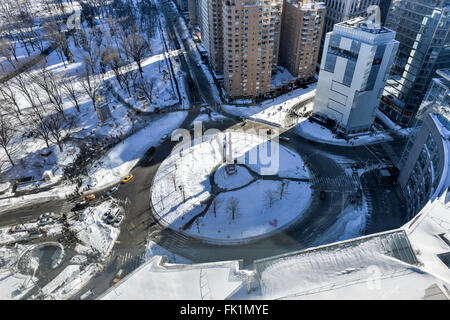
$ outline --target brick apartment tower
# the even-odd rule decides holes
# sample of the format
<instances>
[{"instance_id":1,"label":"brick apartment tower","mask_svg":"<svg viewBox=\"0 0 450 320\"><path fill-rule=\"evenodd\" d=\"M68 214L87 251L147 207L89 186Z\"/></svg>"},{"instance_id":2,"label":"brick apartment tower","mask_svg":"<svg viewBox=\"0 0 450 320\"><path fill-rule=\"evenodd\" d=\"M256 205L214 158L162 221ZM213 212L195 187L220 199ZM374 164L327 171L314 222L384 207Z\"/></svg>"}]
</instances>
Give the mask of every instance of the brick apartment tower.
<instances>
[{"instance_id":1,"label":"brick apartment tower","mask_svg":"<svg viewBox=\"0 0 450 320\"><path fill-rule=\"evenodd\" d=\"M316 67L319 56L319 49L325 20L326 8L323 2L317 3L313 0L285 0L284 2L280 42L279 63L284 67L295 77L302 79L307 79L313 77L316 72Z\"/></svg>"},{"instance_id":2,"label":"brick apartment tower","mask_svg":"<svg viewBox=\"0 0 450 320\"><path fill-rule=\"evenodd\" d=\"M271 74L277 70L280 33L281 27L282 0L224 0L222 9L224 69L224 86L230 98L246 98L262 96L271 90Z\"/></svg>"}]
</instances>

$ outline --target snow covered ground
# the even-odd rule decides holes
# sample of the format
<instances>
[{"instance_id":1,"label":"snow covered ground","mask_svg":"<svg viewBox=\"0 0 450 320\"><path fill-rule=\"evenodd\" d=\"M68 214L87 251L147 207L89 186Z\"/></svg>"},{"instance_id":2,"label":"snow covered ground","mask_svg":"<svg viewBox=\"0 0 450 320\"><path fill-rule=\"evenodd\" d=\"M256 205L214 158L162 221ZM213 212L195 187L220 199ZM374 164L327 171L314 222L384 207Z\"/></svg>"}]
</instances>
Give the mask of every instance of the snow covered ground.
<instances>
[{"instance_id":1,"label":"snow covered ground","mask_svg":"<svg viewBox=\"0 0 450 320\"><path fill-rule=\"evenodd\" d=\"M155 242L150 240L146 245L145 258L146 260L150 260L152 257L157 256L165 256L168 258L168 262L175 264L190 264L193 262L192 261L186 258L172 252L159 245Z\"/></svg>"},{"instance_id":2,"label":"snow covered ground","mask_svg":"<svg viewBox=\"0 0 450 320\"><path fill-rule=\"evenodd\" d=\"M93 164L89 171L89 178L83 182L85 186L90 185L91 189L102 189L119 182L124 178L139 161L149 147L158 145L162 137L167 134L171 135L171 132L180 126L187 113L185 112L176 112L168 114L152 123L118 144L114 147L104 156Z\"/></svg>"},{"instance_id":3,"label":"snow covered ground","mask_svg":"<svg viewBox=\"0 0 450 320\"><path fill-rule=\"evenodd\" d=\"M271 100L265 101L259 105L246 106L224 105L221 107L227 112L239 116L257 121L259 120L268 122L282 127L287 129L297 124L302 118L291 116L291 112L307 112L312 110L317 83L309 85L307 89L297 89Z\"/></svg>"},{"instance_id":4,"label":"snow covered ground","mask_svg":"<svg viewBox=\"0 0 450 320\"><path fill-rule=\"evenodd\" d=\"M241 166L236 166L236 173L229 175L226 171L226 165L223 165L219 168L218 168L214 175L214 179L216 184L221 188L228 190L237 188L245 185L251 182L254 178L246 168Z\"/></svg>"},{"instance_id":5,"label":"snow covered ground","mask_svg":"<svg viewBox=\"0 0 450 320\"><path fill-rule=\"evenodd\" d=\"M187 230L191 235L199 237L213 243L240 243L245 242L262 235L267 236L270 232L278 231L301 217L304 212L309 206L311 199L311 190L308 183L302 182L292 181L285 187L283 198L280 200L281 181L274 181L258 180L247 187L237 191L222 193L215 199L218 203L216 215L215 216L212 207L202 216L197 219L198 223L193 224L190 229ZM232 198L238 199L237 209L233 220L232 213L228 206ZM266 192L271 192L274 198L271 205L269 201L266 197Z\"/></svg>"},{"instance_id":6,"label":"snow covered ground","mask_svg":"<svg viewBox=\"0 0 450 320\"><path fill-rule=\"evenodd\" d=\"M365 199L363 198L362 206L350 205L343 209L336 220L336 223L330 227L327 231L324 232L322 236L317 239L311 246L317 246L337 241L341 241L350 239L358 237L363 235L366 225L369 212Z\"/></svg>"},{"instance_id":7,"label":"snow covered ground","mask_svg":"<svg viewBox=\"0 0 450 320\"><path fill-rule=\"evenodd\" d=\"M115 201L104 201L98 206L86 208L81 215L80 219L70 223L69 229L74 232L77 239L79 239L84 245L78 253L84 254L95 253L99 253L102 258L108 256L112 249L119 234L119 229L107 224L103 218L104 213L115 209L120 208Z\"/></svg>"},{"instance_id":8,"label":"snow covered ground","mask_svg":"<svg viewBox=\"0 0 450 320\"><path fill-rule=\"evenodd\" d=\"M49 283L41 289L40 295L46 300L63 300L68 299L79 291L90 280L91 280L100 269L100 264L90 264L85 267L78 265L69 265Z\"/></svg>"},{"instance_id":9,"label":"snow covered ground","mask_svg":"<svg viewBox=\"0 0 450 320\"><path fill-rule=\"evenodd\" d=\"M352 137L347 140L338 138L328 129L315 122L310 121L306 119L304 119L295 127L295 131L301 136L309 140L327 144L352 147L350 146L358 146L377 143L384 141L390 141L394 139L388 134L382 132L370 134L360 135Z\"/></svg>"},{"instance_id":10,"label":"snow covered ground","mask_svg":"<svg viewBox=\"0 0 450 320\"><path fill-rule=\"evenodd\" d=\"M13 299L18 300L25 294L34 286L33 281L37 281L37 277L32 279L27 275L25 275L18 273L13 273L11 270L12 265L16 262L18 257L20 253L26 250L27 246L21 245L17 245L13 247L0 247L0 300L11 300ZM24 284L25 287L21 288Z\"/></svg>"},{"instance_id":11,"label":"snow covered ground","mask_svg":"<svg viewBox=\"0 0 450 320\"><path fill-rule=\"evenodd\" d=\"M218 169L215 174L218 178L216 183L222 188L239 187L250 181L250 173L239 165L237 176L225 177L221 167L223 159L223 142L226 135L231 143L232 159L240 159L239 163L244 163L257 174L268 175L277 175L281 178L308 179L311 175L298 154L272 141L267 141L267 137L263 137L241 132L228 132L205 137L204 142L195 144L191 147L174 153L161 164L155 176L151 191L151 202L160 222L177 231L182 230L186 223L206 209L206 203L211 196L210 175ZM309 204L311 191L307 182L264 180L258 181L244 189L218 195L217 201L222 203L215 218L210 208L206 214L185 231L194 236L213 241L223 241L228 244L234 241L243 241L248 237L253 237L279 229L299 217ZM236 198L239 203L238 212L234 221L227 209L231 198ZM258 152L258 147L265 152L271 150L270 159L264 159ZM270 193L272 199L270 204L264 201L265 194ZM277 218L275 212L287 212L282 218ZM279 200L283 182L284 197ZM272 210L268 210L269 205L275 206Z\"/></svg>"}]
</instances>

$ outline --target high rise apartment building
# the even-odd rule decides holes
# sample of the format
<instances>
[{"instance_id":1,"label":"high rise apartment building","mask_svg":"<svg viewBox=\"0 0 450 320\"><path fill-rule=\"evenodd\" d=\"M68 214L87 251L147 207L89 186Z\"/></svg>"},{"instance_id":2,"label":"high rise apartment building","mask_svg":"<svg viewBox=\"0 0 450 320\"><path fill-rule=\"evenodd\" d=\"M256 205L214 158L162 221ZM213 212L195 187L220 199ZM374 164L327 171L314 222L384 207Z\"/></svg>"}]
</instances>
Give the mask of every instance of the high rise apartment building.
<instances>
[{"instance_id":1,"label":"high rise apartment building","mask_svg":"<svg viewBox=\"0 0 450 320\"><path fill-rule=\"evenodd\" d=\"M334 120L341 131L347 134L366 131L372 126L383 90L399 44L395 39L395 31L369 23L363 18L357 18L334 25L333 32L328 33L326 37L313 112L317 115Z\"/></svg>"},{"instance_id":2,"label":"high rise apartment building","mask_svg":"<svg viewBox=\"0 0 450 320\"><path fill-rule=\"evenodd\" d=\"M401 43L392 70L392 75L385 90L380 109L396 122L406 125L411 125L414 117L429 86L433 77L436 77L436 69L450 68L450 40L449 36L450 24L450 0L406 0L393 2L386 22L386 26L396 31L396 39Z\"/></svg>"},{"instance_id":3,"label":"high rise apartment building","mask_svg":"<svg viewBox=\"0 0 450 320\"><path fill-rule=\"evenodd\" d=\"M271 74L277 70L281 23L282 0L224 0L222 9L224 72L224 86L230 98L241 98L262 96L271 90Z\"/></svg>"},{"instance_id":4,"label":"high rise apartment building","mask_svg":"<svg viewBox=\"0 0 450 320\"><path fill-rule=\"evenodd\" d=\"M223 0L198 0L198 12L197 21L200 27L203 45L208 53L209 61L216 73L223 73L223 37L222 14L222 10Z\"/></svg>"},{"instance_id":5,"label":"high rise apartment building","mask_svg":"<svg viewBox=\"0 0 450 320\"><path fill-rule=\"evenodd\" d=\"M307 79L315 75L319 52L319 48L325 19L326 8L324 3L311 0L285 0L283 8L281 34L280 39L279 64L286 68L294 77Z\"/></svg>"},{"instance_id":6,"label":"high rise apartment building","mask_svg":"<svg viewBox=\"0 0 450 320\"><path fill-rule=\"evenodd\" d=\"M325 38L325 34L333 30L333 26L338 23L355 18L360 17L367 17L367 9L372 5L379 5L381 0L323 0L327 8L326 13L323 36L322 36L320 49L319 50L319 58L320 60L323 51Z\"/></svg>"}]
</instances>

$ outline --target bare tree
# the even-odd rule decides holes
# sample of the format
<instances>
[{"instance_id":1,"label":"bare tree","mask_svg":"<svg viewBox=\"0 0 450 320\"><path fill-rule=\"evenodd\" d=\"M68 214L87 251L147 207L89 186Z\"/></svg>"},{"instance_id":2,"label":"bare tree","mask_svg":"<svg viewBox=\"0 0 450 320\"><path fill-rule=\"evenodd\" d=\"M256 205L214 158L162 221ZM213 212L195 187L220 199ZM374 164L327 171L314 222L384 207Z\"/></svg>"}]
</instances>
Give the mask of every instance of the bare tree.
<instances>
[{"instance_id":1,"label":"bare tree","mask_svg":"<svg viewBox=\"0 0 450 320\"><path fill-rule=\"evenodd\" d=\"M32 110L28 115L34 130L37 136L43 140L48 148L50 147L50 129L46 120L46 116L48 111L38 94L36 94L34 98L36 102L32 106Z\"/></svg>"},{"instance_id":2,"label":"bare tree","mask_svg":"<svg viewBox=\"0 0 450 320\"><path fill-rule=\"evenodd\" d=\"M131 28L129 35L122 38L122 42L121 44L123 49L127 56L132 58L136 63L138 67L140 75L143 79L142 59L150 52L150 48L147 42L144 37L136 32L135 28Z\"/></svg>"},{"instance_id":3,"label":"bare tree","mask_svg":"<svg viewBox=\"0 0 450 320\"><path fill-rule=\"evenodd\" d=\"M236 216L238 209L239 201L237 198L233 197L231 197L228 202L227 209L231 212L232 216L232 220L234 220Z\"/></svg>"},{"instance_id":4,"label":"bare tree","mask_svg":"<svg viewBox=\"0 0 450 320\"><path fill-rule=\"evenodd\" d=\"M64 119L65 117L63 103L61 88L59 82L56 78L55 74L52 72L47 70L45 64L42 64L40 71L36 74L32 75L33 80L41 89L45 91L51 104L52 104L57 112L61 114Z\"/></svg>"},{"instance_id":5,"label":"bare tree","mask_svg":"<svg viewBox=\"0 0 450 320\"><path fill-rule=\"evenodd\" d=\"M28 79L24 74L18 74L12 81L11 83L14 88L18 89L25 98L29 103L32 108L36 105L36 102L35 95L32 93L36 91L33 85L30 85Z\"/></svg>"},{"instance_id":6,"label":"bare tree","mask_svg":"<svg viewBox=\"0 0 450 320\"><path fill-rule=\"evenodd\" d=\"M63 152L63 143L62 145L63 140L73 125L73 119L68 120L58 113L54 113L45 119L46 125L49 131L49 139L58 145L60 151Z\"/></svg>"},{"instance_id":7,"label":"bare tree","mask_svg":"<svg viewBox=\"0 0 450 320\"><path fill-rule=\"evenodd\" d=\"M121 77L126 88L128 94L131 98L131 84L134 83L138 75L138 71L134 70L132 65L129 64L122 67L123 73L122 71ZM134 90L136 89L133 86Z\"/></svg>"},{"instance_id":8,"label":"bare tree","mask_svg":"<svg viewBox=\"0 0 450 320\"><path fill-rule=\"evenodd\" d=\"M61 81L61 85L68 98L74 103L78 112L80 112L80 107L79 103L80 93L76 88L75 84L76 80L76 78L72 76L72 78L69 74L66 78Z\"/></svg>"},{"instance_id":9,"label":"bare tree","mask_svg":"<svg viewBox=\"0 0 450 320\"><path fill-rule=\"evenodd\" d=\"M15 130L14 126L7 115L3 114L0 113L0 145L4 150L12 166L16 166L15 165L14 161L13 163L11 146L14 139L16 130Z\"/></svg>"},{"instance_id":10,"label":"bare tree","mask_svg":"<svg viewBox=\"0 0 450 320\"><path fill-rule=\"evenodd\" d=\"M175 191L177 189L176 182L176 175L177 174L173 173L170 175L171 180L172 180Z\"/></svg>"},{"instance_id":11,"label":"bare tree","mask_svg":"<svg viewBox=\"0 0 450 320\"><path fill-rule=\"evenodd\" d=\"M141 93L145 95L145 97L150 101L148 102L153 103L154 79L146 80L141 78L140 80L136 81L136 85L135 86Z\"/></svg>"},{"instance_id":12,"label":"bare tree","mask_svg":"<svg viewBox=\"0 0 450 320\"><path fill-rule=\"evenodd\" d=\"M18 61L16 51L16 46L15 42L5 38L1 39L0 40L0 56L3 56L10 64L13 68L15 68ZM13 59L13 56L15 61L14 63Z\"/></svg>"},{"instance_id":13,"label":"bare tree","mask_svg":"<svg viewBox=\"0 0 450 320\"><path fill-rule=\"evenodd\" d=\"M270 209L275 199L275 193L271 190L266 190L264 194L265 198L269 205L269 207Z\"/></svg>"},{"instance_id":14,"label":"bare tree","mask_svg":"<svg viewBox=\"0 0 450 320\"><path fill-rule=\"evenodd\" d=\"M284 182L283 180L279 188L280 197L280 201L283 197L283 196L286 192L286 190L289 184L289 180L285 180Z\"/></svg>"},{"instance_id":15,"label":"bare tree","mask_svg":"<svg viewBox=\"0 0 450 320\"><path fill-rule=\"evenodd\" d=\"M122 76L121 67L125 65L125 60L121 57L120 52L116 49L112 47L109 47L103 51L102 58L102 63L106 65L107 66L109 66L114 73L119 84L122 89L124 89Z\"/></svg>"},{"instance_id":16,"label":"bare tree","mask_svg":"<svg viewBox=\"0 0 450 320\"><path fill-rule=\"evenodd\" d=\"M43 29L46 36L53 44L56 48L57 54L63 63L66 69L66 63L64 57L66 58L69 63L72 59L72 54L70 51L65 33L61 28L59 24L55 21L51 21L46 23Z\"/></svg>"},{"instance_id":17,"label":"bare tree","mask_svg":"<svg viewBox=\"0 0 450 320\"><path fill-rule=\"evenodd\" d=\"M22 122L21 118L22 112L18 102L18 97L15 91L10 87L9 83L3 83L1 87L0 88L0 95L1 93L3 100L9 105L9 109L13 112L12 113L21 124Z\"/></svg>"},{"instance_id":18,"label":"bare tree","mask_svg":"<svg viewBox=\"0 0 450 320\"><path fill-rule=\"evenodd\" d=\"M81 85L88 96L90 97L93 104L94 109L95 111L97 95L102 85L102 81L98 75L91 73L91 71L89 67L85 64L84 72L82 74L79 80Z\"/></svg>"},{"instance_id":19,"label":"bare tree","mask_svg":"<svg viewBox=\"0 0 450 320\"><path fill-rule=\"evenodd\" d=\"M214 215L215 218L217 216L217 212L219 207L221 203L221 199L220 199L216 197L213 201L212 204L212 208Z\"/></svg>"}]
</instances>

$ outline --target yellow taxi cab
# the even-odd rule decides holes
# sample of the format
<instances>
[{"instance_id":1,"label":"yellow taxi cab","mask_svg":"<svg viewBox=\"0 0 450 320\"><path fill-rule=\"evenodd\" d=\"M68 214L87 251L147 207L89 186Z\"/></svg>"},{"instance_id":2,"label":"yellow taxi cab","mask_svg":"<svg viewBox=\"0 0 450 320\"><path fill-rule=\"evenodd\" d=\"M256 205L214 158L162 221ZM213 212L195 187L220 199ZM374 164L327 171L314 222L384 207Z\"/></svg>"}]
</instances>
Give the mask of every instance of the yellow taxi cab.
<instances>
[{"instance_id":1,"label":"yellow taxi cab","mask_svg":"<svg viewBox=\"0 0 450 320\"><path fill-rule=\"evenodd\" d=\"M93 194L89 194L82 198L82 201L90 200L94 200L95 199L95 195Z\"/></svg>"},{"instance_id":2,"label":"yellow taxi cab","mask_svg":"<svg viewBox=\"0 0 450 320\"><path fill-rule=\"evenodd\" d=\"M126 183L133 179L134 176L131 174L130 174L121 181L124 183Z\"/></svg>"}]
</instances>

